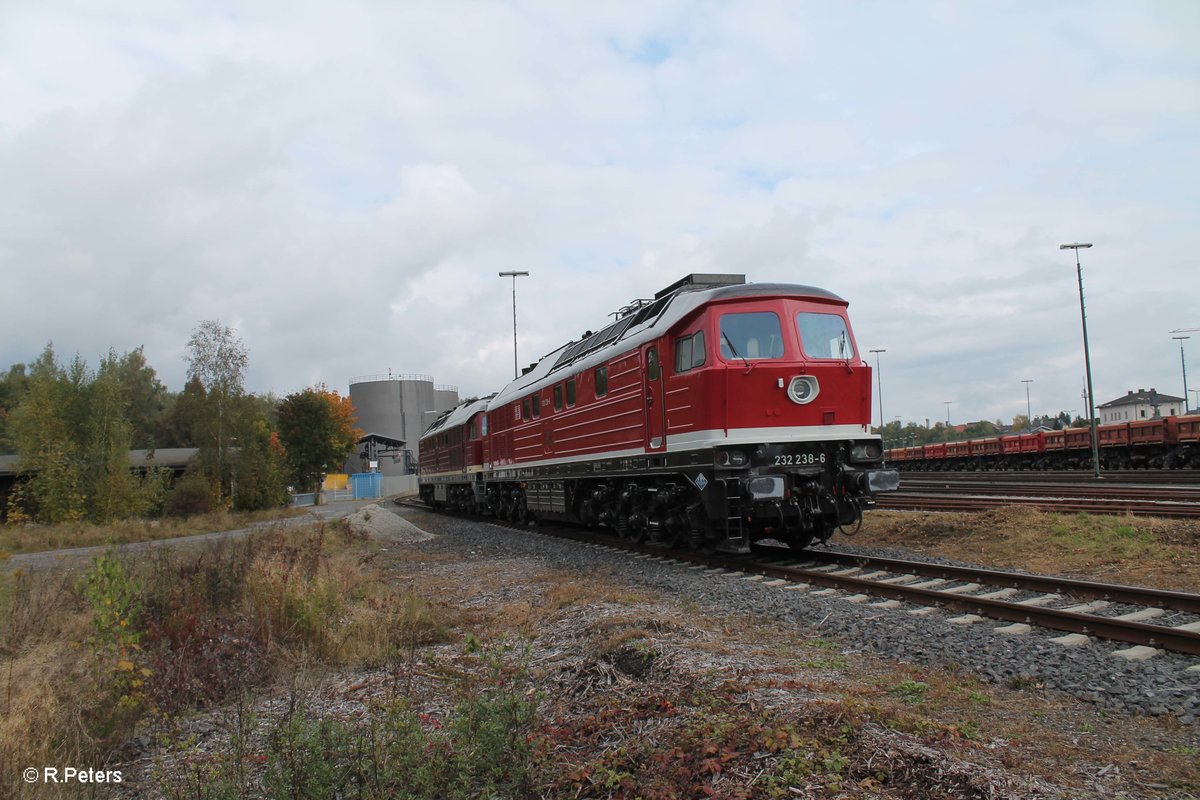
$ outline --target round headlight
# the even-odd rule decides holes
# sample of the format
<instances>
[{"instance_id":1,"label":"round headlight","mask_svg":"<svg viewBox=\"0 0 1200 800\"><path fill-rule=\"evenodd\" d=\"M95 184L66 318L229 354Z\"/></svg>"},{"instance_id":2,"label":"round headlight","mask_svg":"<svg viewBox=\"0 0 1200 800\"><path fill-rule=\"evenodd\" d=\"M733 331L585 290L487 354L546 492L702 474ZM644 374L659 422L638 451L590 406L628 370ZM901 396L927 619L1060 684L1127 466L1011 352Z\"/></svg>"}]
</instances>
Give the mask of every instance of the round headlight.
<instances>
[{"instance_id":1,"label":"round headlight","mask_svg":"<svg viewBox=\"0 0 1200 800\"><path fill-rule=\"evenodd\" d=\"M861 442L852 446L851 451L851 459L855 461L871 461L879 459L882 455L882 448L880 443L872 441L870 442Z\"/></svg>"},{"instance_id":2,"label":"round headlight","mask_svg":"<svg viewBox=\"0 0 1200 800\"><path fill-rule=\"evenodd\" d=\"M747 460L745 453L739 450L727 450L716 452L716 464L719 466L742 466L746 464Z\"/></svg>"},{"instance_id":3,"label":"round headlight","mask_svg":"<svg viewBox=\"0 0 1200 800\"><path fill-rule=\"evenodd\" d=\"M812 402L817 396L819 392L819 385L817 379L812 376L799 376L792 379L788 387L787 393L790 400L798 404L806 404Z\"/></svg>"}]
</instances>

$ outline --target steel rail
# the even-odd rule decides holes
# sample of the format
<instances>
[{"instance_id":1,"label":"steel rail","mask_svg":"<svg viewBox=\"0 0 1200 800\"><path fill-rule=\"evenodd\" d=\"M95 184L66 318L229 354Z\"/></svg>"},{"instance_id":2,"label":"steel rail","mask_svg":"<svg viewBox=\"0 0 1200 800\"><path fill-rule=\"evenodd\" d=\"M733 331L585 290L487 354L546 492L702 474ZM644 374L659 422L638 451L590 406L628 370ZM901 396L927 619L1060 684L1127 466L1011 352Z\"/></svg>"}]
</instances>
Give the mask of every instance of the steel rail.
<instances>
[{"instance_id":1,"label":"steel rail","mask_svg":"<svg viewBox=\"0 0 1200 800\"><path fill-rule=\"evenodd\" d=\"M953 494L917 493L898 492L881 495L877 498L876 507L881 509L947 511L977 511L1008 506L1029 507L1044 511L1069 513L1084 512L1090 513L1179 518L1200 518L1200 503L1172 503L1164 501L1142 501L1125 499L1020 497L1016 496L966 496Z\"/></svg>"},{"instance_id":2,"label":"steel rail","mask_svg":"<svg viewBox=\"0 0 1200 800\"><path fill-rule=\"evenodd\" d=\"M910 470L904 468L904 461L887 463L889 467L900 469L902 481L927 477L931 479L944 478L953 480L974 479L985 479L996 482L1008 481L1048 483L1068 483L1082 485L1099 485L1115 483L1144 484L1157 484L1179 486L1193 486L1200 483L1200 470L1194 469L1162 470L1145 469L1105 470L1099 481L1087 472L1063 470Z\"/></svg>"},{"instance_id":3,"label":"steel rail","mask_svg":"<svg viewBox=\"0 0 1200 800\"><path fill-rule=\"evenodd\" d=\"M810 559L931 577L983 583L1008 588L1016 588L1049 593L1065 593L1075 596L1200 614L1200 594L1118 584L1111 584L1054 576L942 564L829 551L814 551L809 554Z\"/></svg>"}]
</instances>

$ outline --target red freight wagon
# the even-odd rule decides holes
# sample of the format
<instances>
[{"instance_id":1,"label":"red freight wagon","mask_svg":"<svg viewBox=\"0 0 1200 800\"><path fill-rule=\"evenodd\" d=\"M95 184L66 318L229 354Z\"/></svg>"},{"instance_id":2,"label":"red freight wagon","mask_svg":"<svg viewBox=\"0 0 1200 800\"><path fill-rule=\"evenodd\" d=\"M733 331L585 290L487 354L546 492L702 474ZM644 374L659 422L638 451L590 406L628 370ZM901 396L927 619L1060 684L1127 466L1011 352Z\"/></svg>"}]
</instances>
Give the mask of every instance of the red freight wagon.
<instances>
[{"instance_id":1,"label":"red freight wagon","mask_svg":"<svg viewBox=\"0 0 1200 800\"><path fill-rule=\"evenodd\" d=\"M1128 423L1130 444L1135 446L1156 445L1174 443L1177 435L1177 430L1172 418L1155 418L1157 419L1140 420Z\"/></svg>"},{"instance_id":2,"label":"red freight wagon","mask_svg":"<svg viewBox=\"0 0 1200 800\"><path fill-rule=\"evenodd\" d=\"M1008 435L1000 437L1000 447L1002 454L1009 455L1017 454L1021 452L1019 435Z\"/></svg>"},{"instance_id":3,"label":"red freight wagon","mask_svg":"<svg viewBox=\"0 0 1200 800\"><path fill-rule=\"evenodd\" d=\"M949 442L946 446L946 451L947 457L952 458L968 457L970 454L970 441L960 441L958 442Z\"/></svg>"},{"instance_id":4,"label":"red freight wagon","mask_svg":"<svg viewBox=\"0 0 1200 800\"><path fill-rule=\"evenodd\" d=\"M1046 434L1043 432L1020 434L1020 446L1019 448L1021 453L1042 453L1045 449L1045 438Z\"/></svg>"},{"instance_id":5,"label":"red freight wagon","mask_svg":"<svg viewBox=\"0 0 1200 800\"><path fill-rule=\"evenodd\" d=\"M1098 436L1099 446L1103 448L1110 447L1127 447L1130 442L1129 423L1120 423L1116 424L1100 426L1098 429Z\"/></svg>"},{"instance_id":6,"label":"red freight wagon","mask_svg":"<svg viewBox=\"0 0 1200 800\"><path fill-rule=\"evenodd\" d=\"M1044 435L1044 446L1046 451L1052 451L1065 449L1065 430L1048 431Z\"/></svg>"},{"instance_id":7,"label":"red freight wagon","mask_svg":"<svg viewBox=\"0 0 1200 800\"><path fill-rule=\"evenodd\" d=\"M1065 449L1090 449L1091 443L1090 428L1069 428L1064 430Z\"/></svg>"},{"instance_id":8,"label":"red freight wagon","mask_svg":"<svg viewBox=\"0 0 1200 800\"><path fill-rule=\"evenodd\" d=\"M971 441L971 452L972 456L979 456L998 455L1001 451L1001 443L998 437L974 440Z\"/></svg>"},{"instance_id":9,"label":"red freight wagon","mask_svg":"<svg viewBox=\"0 0 1200 800\"><path fill-rule=\"evenodd\" d=\"M1181 443L1194 443L1200 441L1200 416L1190 415L1189 416L1169 418L1174 422L1174 427L1176 431L1177 441Z\"/></svg>"},{"instance_id":10,"label":"red freight wagon","mask_svg":"<svg viewBox=\"0 0 1200 800\"><path fill-rule=\"evenodd\" d=\"M923 457L926 459L945 459L947 451L947 445L943 443L924 444L923 451Z\"/></svg>"}]
</instances>

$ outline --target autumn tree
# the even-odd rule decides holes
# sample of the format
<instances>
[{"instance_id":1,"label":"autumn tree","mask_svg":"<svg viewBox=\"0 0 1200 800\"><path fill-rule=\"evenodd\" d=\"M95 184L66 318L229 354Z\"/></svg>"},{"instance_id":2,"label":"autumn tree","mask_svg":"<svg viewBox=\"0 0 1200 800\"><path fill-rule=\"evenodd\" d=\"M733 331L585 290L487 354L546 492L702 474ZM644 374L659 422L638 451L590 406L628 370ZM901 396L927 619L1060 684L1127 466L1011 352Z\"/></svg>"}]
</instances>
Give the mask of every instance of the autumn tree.
<instances>
[{"instance_id":1,"label":"autumn tree","mask_svg":"<svg viewBox=\"0 0 1200 800\"><path fill-rule=\"evenodd\" d=\"M288 490L287 467L284 448L277 431L273 429L260 408L251 408L243 414L234 449L232 499L234 510L247 511L279 507L286 505L290 498Z\"/></svg>"},{"instance_id":2,"label":"autumn tree","mask_svg":"<svg viewBox=\"0 0 1200 800\"><path fill-rule=\"evenodd\" d=\"M144 347L140 346L107 364L101 364L101 372L111 371L125 408L125 414L130 426L130 439L132 448L151 450L160 445L157 439L158 430L169 403L170 395L166 387L158 378L156 372L145 360Z\"/></svg>"},{"instance_id":3,"label":"autumn tree","mask_svg":"<svg viewBox=\"0 0 1200 800\"><path fill-rule=\"evenodd\" d=\"M286 454L285 459L295 486L319 492L321 482L328 471L341 463L353 450L362 432L355 427L355 410L349 398L345 398L321 385L286 396L278 406L279 432Z\"/></svg>"},{"instance_id":4,"label":"autumn tree","mask_svg":"<svg viewBox=\"0 0 1200 800\"><path fill-rule=\"evenodd\" d=\"M25 481L11 501L23 507L10 509L10 520L18 511L42 522L57 523L82 519L85 513L79 448L72 431L67 412L70 401L69 386L65 370L58 363L52 345L48 344L41 355L30 366L26 396L12 415L13 436L18 454L18 469Z\"/></svg>"},{"instance_id":5,"label":"autumn tree","mask_svg":"<svg viewBox=\"0 0 1200 800\"><path fill-rule=\"evenodd\" d=\"M6 374L0 376L0 454L16 453L16 446L11 424L11 416L24 398L28 391L29 377L26 373L26 365L19 363L11 366Z\"/></svg>"},{"instance_id":6,"label":"autumn tree","mask_svg":"<svg viewBox=\"0 0 1200 800\"><path fill-rule=\"evenodd\" d=\"M215 320L204 320L197 326L187 344L188 378L199 381L204 390L203 412L196 421L192 433L199 451L198 460L207 467L207 472L223 497L228 497L232 486L232 463L229 440L237 423L238 400L244 395L243 382L248 362L248 353L242 341L231 328Z\"/></svg>"},{"instance_id":7,"label":"autumn tree","mask_svg":"<svg viewBox=\"0 0 1200 800\"><path fill-rule=\"evenodd\" d=\"M21 512L41 522L56 523L87 518L100 523L142 514L147 506L146 488L129 470L130 423L125 415L125 403L118 376L119 357L111 349L95 374L78 355L67 367L60 366L50 344L31 366L27 392L12 418L19 468L25 481L16 497Z\"/></svg>"}]
</instances>

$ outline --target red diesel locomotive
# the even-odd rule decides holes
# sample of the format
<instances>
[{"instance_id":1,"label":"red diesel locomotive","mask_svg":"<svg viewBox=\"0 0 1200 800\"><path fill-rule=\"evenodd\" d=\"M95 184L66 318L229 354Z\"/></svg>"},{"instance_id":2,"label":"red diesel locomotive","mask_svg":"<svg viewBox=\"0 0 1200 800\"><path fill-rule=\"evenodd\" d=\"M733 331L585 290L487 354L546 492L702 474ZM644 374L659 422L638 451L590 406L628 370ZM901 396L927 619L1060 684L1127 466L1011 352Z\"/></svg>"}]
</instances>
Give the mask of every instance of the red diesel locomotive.
<instances>
[{"instance_id":1,"label":"red diesel locomotive","mask_svg":"<svg viewBox=\"0 0 1200 800\"><path fill-rule=\"evenodd\" d=\"M769 538L800 549L846 525L856 525L875 494L898 487L898 472L883 468L881 439L870 432L871 369L858 355L846 312L848 302L819 288L781 284L746 284L742 275L690 275L646 300L629 306L612 324L552 352L495 395L464 404L438 418L421 437L420 496L429 505L523 521L535 516L605 526L634 540L741 551Z\"/></svg>"}]
</instances>

